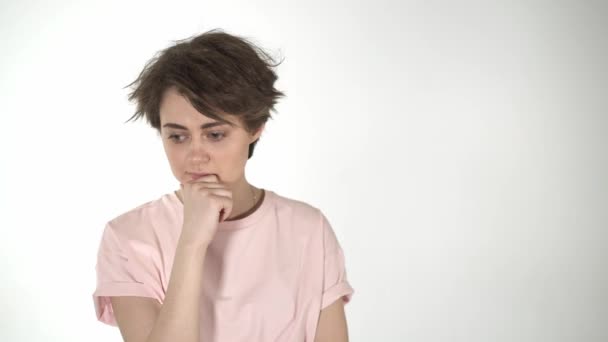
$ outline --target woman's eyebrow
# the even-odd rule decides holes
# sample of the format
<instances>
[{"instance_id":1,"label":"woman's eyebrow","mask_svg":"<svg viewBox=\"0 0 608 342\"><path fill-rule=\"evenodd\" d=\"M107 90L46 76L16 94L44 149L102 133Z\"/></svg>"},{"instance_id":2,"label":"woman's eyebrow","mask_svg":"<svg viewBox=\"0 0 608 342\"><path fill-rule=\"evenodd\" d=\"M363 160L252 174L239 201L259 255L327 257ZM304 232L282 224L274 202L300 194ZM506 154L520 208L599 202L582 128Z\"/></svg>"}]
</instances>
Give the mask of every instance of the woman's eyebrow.
<instances>
[{"instance_id":1,"label":"woman's eyebrow","mask_svg":"<svg viewBox=\"0 0 608 342\"><path fill-rule=\"evenodd\" d=\"M215 121L217 122L206 123L200 126L201 131L202 130L207 129L213 127L224 125L228 125L232 126L233 125L227 122L223 122ZM174 123L167 123L162 126L165 127L172 128L176 129L187 130L187 127Z\"/></svg>"}]
</instances>

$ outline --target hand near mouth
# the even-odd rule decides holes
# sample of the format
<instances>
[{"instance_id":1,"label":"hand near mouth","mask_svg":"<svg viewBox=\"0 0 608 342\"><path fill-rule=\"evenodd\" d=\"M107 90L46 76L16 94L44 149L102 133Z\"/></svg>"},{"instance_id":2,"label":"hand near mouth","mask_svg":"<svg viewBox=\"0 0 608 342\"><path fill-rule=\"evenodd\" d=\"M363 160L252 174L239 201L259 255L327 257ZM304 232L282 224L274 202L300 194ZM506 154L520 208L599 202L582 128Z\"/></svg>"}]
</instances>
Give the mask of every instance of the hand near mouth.
<instances>
[{"instance_id":1,"label":"hand near mouth","mask_svg":"<svg viewBox=\"0 0 608 342\"><path fill-rule=\"evenodd\" d=\"M213 174L195 175L192 180L184 184L180 184L184 209L182 235L184 239L198 246L207 245L211 242L217 230L219 223L229 217L233 207L232 191L220 183L217 175Z\"/></svg>"}]
</instances>

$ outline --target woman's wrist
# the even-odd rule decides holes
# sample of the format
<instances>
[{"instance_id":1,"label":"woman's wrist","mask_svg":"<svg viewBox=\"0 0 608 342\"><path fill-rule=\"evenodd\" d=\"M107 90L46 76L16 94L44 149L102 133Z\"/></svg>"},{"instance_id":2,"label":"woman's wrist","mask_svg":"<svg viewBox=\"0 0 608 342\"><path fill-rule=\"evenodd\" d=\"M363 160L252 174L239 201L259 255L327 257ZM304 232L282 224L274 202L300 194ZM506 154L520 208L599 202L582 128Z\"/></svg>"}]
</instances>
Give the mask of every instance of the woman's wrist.
<instances>
[{"instance_id":1,"label":"woman's wrist","mask_svg":"<svg viewBox=\"0 0 608 342\"><path fill-rule=\"evenodd\" d=\"M208 242L194 242L186 239L181 235L177 246L177 250L185 254L190 255L194 257L204 257L207 251L209 244Z\"/></svg>"}]
</instances>

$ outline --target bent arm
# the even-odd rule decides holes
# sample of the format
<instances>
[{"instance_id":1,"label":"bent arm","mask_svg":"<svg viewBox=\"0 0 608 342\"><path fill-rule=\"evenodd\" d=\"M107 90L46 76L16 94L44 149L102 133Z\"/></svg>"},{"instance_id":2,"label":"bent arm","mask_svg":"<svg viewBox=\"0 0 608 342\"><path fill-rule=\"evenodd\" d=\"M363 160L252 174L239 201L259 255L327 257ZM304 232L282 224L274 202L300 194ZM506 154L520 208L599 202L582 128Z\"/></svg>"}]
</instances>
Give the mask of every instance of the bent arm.
<instances>
[{"instance_id":1,"label":"bent arm","mask_svg":"<svg viewBox=\"0 0 608 342\"><path fill-rule=\"evenodd\" d=\"M191 246L180 238L176 252L165 298L162 305L153 299L141 297L111 297L112 307L121 333L125 342L165 342L170 341L199 342L200 336L200 300L202 281L203 267L206 254L207 246L199 247Z\"/></svg>"}]
</instances>

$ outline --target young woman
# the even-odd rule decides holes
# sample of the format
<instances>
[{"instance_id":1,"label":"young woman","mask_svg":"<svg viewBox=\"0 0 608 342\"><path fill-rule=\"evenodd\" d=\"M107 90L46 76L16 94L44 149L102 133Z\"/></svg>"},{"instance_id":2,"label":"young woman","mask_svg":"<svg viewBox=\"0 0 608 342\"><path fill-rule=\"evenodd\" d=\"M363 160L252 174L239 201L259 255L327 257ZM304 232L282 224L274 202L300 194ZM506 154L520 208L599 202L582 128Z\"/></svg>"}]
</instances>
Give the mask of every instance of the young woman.
<instances>
[{"instance_id":1,"label":"young woman","mask_svg":"<svg viewBox=\"0 0 608 342\"><path fill-rule=\"evenodd\" d=\"M347 281L343 251L327 219L319 209L307 204L252 185L245 178L245 168L277 100L284 94L274 88L276 77L272 58L246 39L214 30L175 44L156 55L132 84L134 88L128 99L137 103L136 113L130 119L144 117L160 136L173 174L180 184L178 189L121 214L106 223L99 248L96 267L97 287L93 295L97 318L107 324L118 326L125 342L153 342L168 341L191 342L285 341L344 342L348 337L344 306L352 297L353 289Z\"/></svg>"}]
</instances>

